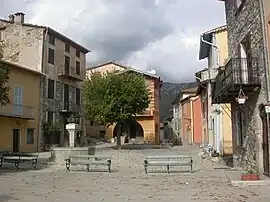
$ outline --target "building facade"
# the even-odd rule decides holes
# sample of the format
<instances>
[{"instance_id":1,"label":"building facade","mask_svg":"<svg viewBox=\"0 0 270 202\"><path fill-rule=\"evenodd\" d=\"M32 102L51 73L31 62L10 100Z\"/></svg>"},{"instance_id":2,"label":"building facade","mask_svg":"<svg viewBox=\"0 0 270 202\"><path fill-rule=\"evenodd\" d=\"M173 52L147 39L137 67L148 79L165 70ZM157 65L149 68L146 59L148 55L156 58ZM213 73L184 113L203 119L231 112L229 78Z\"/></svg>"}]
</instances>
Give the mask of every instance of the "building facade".
<instances>
[{"instance_id":1,"label":"building facade","mask_svg":"<svg viewBox=\"0 0 270 202\"><path fill-rule=\"evenodd\" d=\"M17 152L32 152L36 151L37 147L38 138L40 127L39 129L40 115L39 111L40 109L40 101L39 97L40 93L40 87L39 87L41 79L44 75L42 73L35 70L30 70L29 68L10 62L4 60L0 60L0 69L3 64L10 69L10 72L8 84L9 88L9 98L10 102L6 105L0 106L0 126L1 130L0 137L1 138L0 145L0 150L6 151Z\"/></svg>"},{"instance_id":2,"label":"building facade","mask_svg":"<svg viewBox=\"0 0 270 202\"><path fill-rule=\"evenodd\" d=\"M192 111L190 98L196 95L197 87L195 88L184 89L180 91L180 98L181 112L181 117L182 141L184 145L191 144L192 144L193 136L192 115Z\"/></svg>"},{"instance_id":3,"label":"building facade","mask_svg":"<svg viewBox=\"0 0 270 202\"><path fill-rule=\"evenodd\" d=\"M213 88L212 83L218 73L218 68L224 65L228 58L227 33L227 27L226 25L211 30L206 32L201 35L201 40L199 54L199 59L201 60L207 58L208 62L208 67L196 73L195 75L199 84L199 94L201 95L202 99L204 126L203 131L208 130L208 139L207 143L211 145L216 152L222 155L232 155L232 147L231 114L231 108L230 103L222 104L218 104L212 103L212 93Z\"/></svg>"},{"instance_id":4,"label":"building facade","mask_svg":"<svg viewBox=\"0 0 270 202\"><path fill-rule=\"evenodd\" d=\"M257 0L246 0L244 1L225 1L225 6L228 37L228 48L229 58L223 67L220 67L214 86L213 102L218 103L231 103L232 119L232 135L234 160L234 164L246 167L248 169L254 169L269 175L269 157L265 151L264 144L269 144L263 141L263 126L261 117L264 107L260 107L268 101L267 92L268 78L266 64L267 59L265 56L265 44L263 27L261 1Z\"/></svg>"},{"instance_id":5,"label":"building facade","mask_svg":"<svg viewBox=\"0 0 270 202\"><path fill-rule=\"evenodd\" d=\"M80 126L82 135L85 129L84 124L84 120L82 116L82 96L81 94L82 82L85 77L86 54L90 51L55 30L48 27L30 24L25 22L25 15L19 12L9 16L9 19L0 19L0 34L1 38L4 42L4 59L10 61L18 63L32 70L40 71L45 74L40 83L41 92L40 95L40 134L39 138L40 149L44 149L46 145L66 145L68 136L65 130L65 126L67 122L67 118L72 115L78 117L77 120Z\"/></svg>"},{"instance_id":6,"label":"building facade","mask_svg":"<svg viewBox=\"0 0 270 202\"><path fill-rule=\"evenodd\" d=\"M160 113L159 109L160 95L160 90L162 82L159 76L148 72L144 72L133 68L124 66L119 64L112 61L107 63L95 66L87 69L86 73L86 77L90 78L93 73L98 72L102 73L117 71L123 71L127 70L137 72L142 74L145 76L145 80L148 86L150 92L149 97L150 95L150 104L143 114L137 115L136 120L134 124L134 130L130 130L130 128L128 125L123 127L123 131L126 131L129 137L135 141L139 143L143 143L160 144ZM118 129L118 124L111 125L113 126L106 127L106 138L109 139L114 138L117 134ZM90 127L86 126L89 130L87 132L87 136L93 133ZM135 131L133 135L132 131Z\"/></svg>"}]
</instances>

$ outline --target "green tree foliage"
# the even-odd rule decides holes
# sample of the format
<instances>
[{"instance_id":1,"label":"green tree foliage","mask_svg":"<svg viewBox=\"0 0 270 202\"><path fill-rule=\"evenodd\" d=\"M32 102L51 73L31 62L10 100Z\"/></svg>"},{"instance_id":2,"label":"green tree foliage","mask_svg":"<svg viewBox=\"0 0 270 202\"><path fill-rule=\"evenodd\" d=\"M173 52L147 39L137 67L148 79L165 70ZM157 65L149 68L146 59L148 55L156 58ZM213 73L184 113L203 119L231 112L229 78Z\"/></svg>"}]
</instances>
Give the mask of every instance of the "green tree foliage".
<instances>
[{"instance_id":1,"label":"green tree foliage","mask_svg":"<svg viewBox=\"0 0 270 202\"><path fill-rule=\"evenodd\" d=\"M122 123L127 120L133 119L137 116L135 115L141 113L149 106L150 101L149 96L149 91L143 75L129 71L118 73L116 72L104 74L94 73L91 78L86 80L84 84L84 88L83 92L85 112L88 119L97 122L113 124L114 123ZM119 146L119 141L117 141Z\"/></svg>"},{"instance_id":2,"label":"green tree foliage","mask_svg":"<svg viewBox=\"0 0 270 202\"><path fill-rule=\"evenodd\" d=\"M7 85L9 78L10 70L9 66L2 62L1 60L3 56L3 42L0 41L0 105L6 105L9 101L9 95L8 97L9 91L9 87Z\"/></svg>"}]
</instances>

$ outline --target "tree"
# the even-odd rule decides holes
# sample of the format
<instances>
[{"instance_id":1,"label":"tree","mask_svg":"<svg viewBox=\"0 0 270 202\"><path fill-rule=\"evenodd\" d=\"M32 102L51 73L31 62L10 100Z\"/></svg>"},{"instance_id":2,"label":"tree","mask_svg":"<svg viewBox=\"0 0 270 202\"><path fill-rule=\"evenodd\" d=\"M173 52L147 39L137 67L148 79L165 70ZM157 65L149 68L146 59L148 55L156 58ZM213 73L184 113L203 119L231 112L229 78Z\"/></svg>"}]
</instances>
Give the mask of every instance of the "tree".
<instances>
[{"instance_id":1,"label":"tree","mask_svg":"<svg viewBox=\"0 0 270 202\"><path fill-rule=\"evenodd\" d=\"M1 40L0 43L0 105L6 105L9 101L9 87L7 85L9 79L10 69L8 65L2 62L1 61L2 57L3 59L3 43Z\"/></svg>"},{"instance_id":2,"label":"tree","mask_svg":"<svg viewBox=\"0 0 270 202\"><path fill-rule=\"evenodd\" d=\"M111 125L115 123L120 123L120 134L117 134L117 145L119 149L121 146L121 141L120 137L122 133L122 126L123 122L133 119L135 119L137 114L141 113L148 107L150 102L149 95L149 91L143 75L134 72L128 71L118 73L120 72L107 73L102 75L99 73L94 73L91 77L84 82L84 87L83 92L85 112L86 118L93 121L103 123L107 123Z\"/></svg>"}]
</instances>

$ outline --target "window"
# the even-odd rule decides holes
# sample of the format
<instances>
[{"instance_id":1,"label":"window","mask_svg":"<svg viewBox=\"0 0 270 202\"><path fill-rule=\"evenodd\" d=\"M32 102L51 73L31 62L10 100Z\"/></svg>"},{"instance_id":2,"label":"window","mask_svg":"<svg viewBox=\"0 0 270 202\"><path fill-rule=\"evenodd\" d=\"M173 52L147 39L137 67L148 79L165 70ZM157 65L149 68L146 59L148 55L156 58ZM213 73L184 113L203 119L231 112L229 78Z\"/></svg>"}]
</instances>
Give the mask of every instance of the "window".
<instances>
[{"instance_id":1,"label":"window","mask_svg":"<svg viewBox=\"0 0 270 202\"><path fill-rule=\"evenodd\" d=\"M54 113L51 111L47 111L47 123L52 124L54 121Z\"/></svg>"},{"instance_id":2,"label":"window","mask_svg":"<svg viewBox=\"0 0 270 202\"><path fill-rule=\"evenodd\" d=\"M50 79L48 79L48 98L50 99L54 99L55 84L55 81Z\"/></svg>"},{"instance_id":3,"label":"window","mask_svg":"<svg viewBox=\"0 0 270 202\"><path fill-rule=\"evenodd\" d=\"M76 50L76 55L79 59L80 57L80 50Z\"/></svg>"},{"instance_id":4,"label":"window","mask_svg":"<svg viewBox=\"0 0 270 202\"><path fill-rule=\"evenodd\" d=\"M76 74L80 75L80 62L78 61L76 61Z\"/></svg>"},{"instance_id":5,"label":"window","mask_svg":"<svg viewBox=\"0 0 270 202\"><path fill-rule=\"evenodd\" d=\"M240 77L242 83L246 84L249 82L249 78L253 77L252 76L252 69L251 58L252 60L251 53L251 49L250 34L247 34L245 37L238 46L238 57L240 61L241 75L241 79Z\"/></svg>"},{"instance_id":6,"label":"window","mask_svg":"<svg viewBox=\"0 0 270 202\"><path fill-rule=\"evenodd\" d=\"M32 128L27 128L27 144L34 144L34 129Z\"/></svg>"},{"instance_id":7,"label":"window","mask_svg":"<svg viewBox=\"0 0 270 202\"><path fill-rule=\"evenodd\" d=\"M55 45L55 37L51 35L49 35L49 44L54 45Z\"/></svg>"},{"instance_id":8,"label":"window","mask_svg":"<svg viewBox=\"0 0 270 202\"><path fill-rule=\"evenodd\" d=\"M76 104L79 105L81 104L81 90L78 88L76 88Z\"/></svg>"},{"instance_id":9,"label":"window","mask_svg":"<svg viewBox=\"0 0 270 202\"><path fill-rule=\"evenodd\" d=\"M68 72L69 72L70 66L70 57L66 56L65 57L65 71Z\"/></svg>"},{"instance_id":10,"label":"window","mask_svg":"<svg viewBox=\"0 0 270 202\"><path fill-rule=\"evenodd\" d=\"M19 86L16 86L14 89L13 102L14 106L13 104L14 108L14 113L17 115L21 115L23 111L22 107L23 103L23 87Z\"/></svg>"},{"instance_id":11,"label":"window","mask_svg":"<svg viewBox=\"0 0 270 202\"><path fill-rule=\"evenodd\" d=\"M70 48L69 44L65 43L65 50L66 52L70 52Z\"/></svg>"},{"instance_id":12,"label":"window","mask_svg":"<svg viewBox=\"0 0 270 202\"><path fill-rule=\"evenodd\" d=\"M54 50L50 48L49 47L48 54L48 63L53 64L54 66L55 55Z\"/></svg>"}]
</instances>

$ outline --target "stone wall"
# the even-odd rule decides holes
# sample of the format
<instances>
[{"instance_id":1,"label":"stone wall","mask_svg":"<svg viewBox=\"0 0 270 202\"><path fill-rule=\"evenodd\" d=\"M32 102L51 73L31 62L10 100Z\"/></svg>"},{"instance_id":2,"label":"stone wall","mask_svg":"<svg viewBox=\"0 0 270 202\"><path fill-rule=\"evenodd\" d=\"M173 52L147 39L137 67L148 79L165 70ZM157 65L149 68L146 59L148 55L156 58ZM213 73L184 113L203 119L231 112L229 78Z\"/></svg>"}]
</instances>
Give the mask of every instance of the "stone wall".
<instances>
[{"instance_id":1,"label":"stone wall","mask_svg":"<svg viewBox=\"0 0 270 202\"><path fill-rule=\"evenodd\" d=\"M233 139L233 149L235 156L235 164L243 166L247 164L247 162L257 162L257 167L261 172L262 166L262 150L261 146L262 136L262 125L261 120L259 114L259 110L258 106L262 103L266 103L267 99L265 65L264 51L263 47L264 45L263 41L262 26L260 12L260 6L258 0L246 0L242 8L238 10L232 5L231 1L226 1L225 5L226 9L226 17L228 29L228 49L230 58L237 57L237 47L240 42L245 37L247 33L250 33L251 47L251 53L253 58L259 58L259 69L261 77L261 88L259 92L253 92L245 93L249 98L246 104L242 109L248 115L247 120L247 142L253 146L253 151L245 152L245 148L240 146L240 147L236 145L236 119L236 109L240 106L235 102L232 103L232 117ZM256 154L254 158L253 152ZM247 146L248 144L243 146Z\"/></svg>"}]
</instances>

